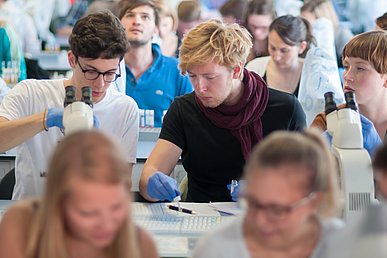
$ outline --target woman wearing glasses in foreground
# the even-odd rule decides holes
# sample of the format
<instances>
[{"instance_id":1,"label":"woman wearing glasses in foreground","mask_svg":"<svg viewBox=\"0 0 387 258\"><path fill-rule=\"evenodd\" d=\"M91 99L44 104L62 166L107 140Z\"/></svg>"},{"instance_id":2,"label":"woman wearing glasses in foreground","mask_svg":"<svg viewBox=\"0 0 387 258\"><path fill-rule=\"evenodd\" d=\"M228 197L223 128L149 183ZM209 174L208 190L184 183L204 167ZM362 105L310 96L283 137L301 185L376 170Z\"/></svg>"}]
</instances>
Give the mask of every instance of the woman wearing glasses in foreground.
<instances>
[{"instance_id":1,"label":"woman wearing glasses in foreground","mask_svg":"<svg viewBox=\"0 0 387 258\"><path fill-rule=\"evenodd\" d=\"M323 257L324 242L332 232L342 227L342 222L334 217L338 209L338 197L337 172L334 167L332 158L326 143L320 138L319 133L312 131L307 131L303 133L285 132L275 132L255 147L245 167L245 176L247 180L242 194L247 203L247 210L244 216L238 218L231 224L218 230L207 236L198 243L194 253L195 258L212 257L236 257L240 258L259 257L269 258L274 257L290 257L301 258L310 257L314 258Z\"/></svg>"}]
</instances>

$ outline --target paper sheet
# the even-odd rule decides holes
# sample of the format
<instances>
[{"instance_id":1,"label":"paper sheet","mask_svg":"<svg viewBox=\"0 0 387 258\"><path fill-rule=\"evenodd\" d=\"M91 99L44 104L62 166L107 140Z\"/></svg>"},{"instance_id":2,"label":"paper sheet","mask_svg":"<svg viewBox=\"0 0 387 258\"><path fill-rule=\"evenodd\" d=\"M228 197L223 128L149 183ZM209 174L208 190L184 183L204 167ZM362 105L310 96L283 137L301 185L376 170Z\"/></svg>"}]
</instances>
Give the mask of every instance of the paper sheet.
<instances>
[{"instance_id":1,"label":"paper sheet","mask_svg":"<svg viewBox=\"0 0 387 258\"><path fill-rule=\"evenodd\" d=\"M238 202L214 202L209 204L212 208L220 212L222 212L233 215L240 215L244 213L244 209L241 208Z\"/></svg>"},{"instance_id":2,"label":"paper sheet","mask_svg":"<svg viewBox=\"0 0 387 258\"><path fill-rule=\"evenodd\" d=\"M172 210L167 207L168 204L176 205L176 203L132 203L133 210L134 214L138 216L155 215L161 215L170 214L182 216L195 216L193 215L184 213ZM180 207L191 210L196 211L196 215L201 216L220 216L220 213L207 203L198 203L180 202Z\"/></svg>"}]
</instances>

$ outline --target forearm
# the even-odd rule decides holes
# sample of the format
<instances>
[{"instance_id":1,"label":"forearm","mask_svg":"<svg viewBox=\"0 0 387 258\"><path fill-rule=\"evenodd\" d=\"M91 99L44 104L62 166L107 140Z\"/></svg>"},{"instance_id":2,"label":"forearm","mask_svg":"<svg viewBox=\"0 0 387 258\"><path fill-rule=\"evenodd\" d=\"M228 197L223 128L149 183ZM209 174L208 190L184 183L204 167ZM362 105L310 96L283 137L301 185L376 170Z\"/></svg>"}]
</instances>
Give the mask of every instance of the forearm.
<instances>
[{"instance_id":1,"label":"forearm","mask_svg":"<svg viewBox=\"0 0 387 258\"><path fill-rule=\"evenodd\" d=\"M145 163L141 174L140 181L139 185L140 193L144 198L150 201L159 201L148 196L147 187L150 177L154 175L157 171L161 172L168 176L171 174L182 152L180 148L174 144L165 140L159 139L157 142L155 147Z\"/></svg>"},{"instance_id":2,"label":"forearm","mask_svg":"<svg viewBox=\"0 0 387 258\"><path fill-rule=\"evenodd\" d=\"M43 124L44 120L45 112L41 112L18 120L10 121L4 118L0 118L0 152L3 152L12 148L24 142L33 136L40 132L44 130Z\"/></svg>"}]
</instances>

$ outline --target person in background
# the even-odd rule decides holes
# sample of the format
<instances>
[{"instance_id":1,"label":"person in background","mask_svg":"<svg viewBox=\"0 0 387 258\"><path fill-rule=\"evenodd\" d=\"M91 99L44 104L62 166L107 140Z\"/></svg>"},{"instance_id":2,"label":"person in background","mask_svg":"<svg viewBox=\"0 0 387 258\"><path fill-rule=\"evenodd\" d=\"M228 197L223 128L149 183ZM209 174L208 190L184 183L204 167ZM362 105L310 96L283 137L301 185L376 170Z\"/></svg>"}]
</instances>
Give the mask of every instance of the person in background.
<instances>
[{"instance_id":1,"label":"person in background","mask_svg":"<svg viewBox=\"0 0 387 258\"><path fill-rule=\"evenodd\" d=\"M33 53L40 49L41 47L40 41L38 39L38 33L33 20L30 15L26 13L23 9L19 8L12 0L0 0L0 19L4 19L11 24L11 25L15 30L21 43L21 46L24 53Z\"/></svg>"},{"instance_id":2,"label":"person in background","mask_svg":"<svg viewBox=\"0 0 387 258\"><path fill-rule=\"evenodd\" d=\"M13 86L18 82L23 80L27 78L26 64L23 52L22 47L21 41L14 29L8 21L0 19L0 63L0 75L6 82L8 84Z\"/></svg>"},{"instance_id":3,"label":"person in background","mask_svg":"<svg viewBox=\"0 0 387 258\"><path fill-rule=\"evenodd\" d=\"M89 14L102 11L107 10L111 11L114 15L118 16L119 15L119 11L121 7L126 1L131 1L129 0L93 0L89 5L89 6L86 11L86 15Z\"/></svg>"},{"instance_id":4,"label":"person in background","mask_svg":"<svg viewBox=\"0 0 387 258\"><path fill-rule=\"evenodd\" d=\"M105 135L96 131L79 131L64 138L53 153L49 166L45 193L41 199L30 199L16 202L4 215L0 223L0 257L26 258L77 257L98 257L115 258L119 257L144 258L158 257L154 242L145 230L135 225L132 217L130 204L132 197L130 192L131 184L130 169L120 148Z\"/></svg>"},{"instance_id":5,"label":"person in background","mask_svg":"<svg viewBox=\"0 0 387 258\"><path fill-rule=\"evenodd\" d=\"M136 150L138 138L138 107L133 99L110 88L111 83L120 77L119 63L124 56L129 46L125 32L118 18L109 12L94 14L81 18L75 25L69 39L70 50L68 54L68 60L73 72L71 78L51 80L25 80L16 85L3 100L0 106L0 152L16 147L16 182L13 194L13 199L19 199L29 196L40 195L45 181L47 161L58 142L62 140L63 119L65 88L69 86L76 86L76 99L81 100L83 86L90 86L92 92L93 112L100 129L118 140L123 145L130 172L136 160Z\"/></svg>"},{"instance_id":6,"label":"person in background","mask_svg":"<svg viewBox=\"0 0 387 258\"><path fill-rule=\"evenodd\" d=\"M246 12L247 6L249 2L248 0L228 0L221 6L220 10L219 10L222 16L222 20L226 23L236 23L242 25L243 25L244 21L244 16Z\"/></svg>"},{"instance_id":7,"label":"person in background","mask_svg":"<svg viewBox=\"0 0 387 258\"><path fill-rule=\"evenodd\" d=\"M202 20L201 13L201 6L199 1L195 0L183 0L178 4L177 9L178 23L177 34L180 39L182 39L187 32L192 28L199 24Z\"/></svg>"},{"instance_id":8,"label":"person in background","mask_svg":"<svg viewBox=\"0 0 387 258\"><path fill-rule=\"evenodd\" d=\"M84 16L89 6L89 4L93 2L93 0L76 0L72 5L66 15L54 18L51 22L50 29L55 35L60 36L68 37L71 33L74 25L80 18Z\"/></svg>"},{"instance_id":9,"label":"person in background","mask_svg":"<svg viewBox=\"0 0 387 258\"><path fill-rule=\"evenodd\" d=\"M175 58L164 56L158 44L152 44L152 39L157 33L159 22L159 10L154 0L134 0L126 3L120 11L119 17L126 31L131 47L125 55L126 71L127 76L126 87L126 94L134 98L140 109L154 111L154 124L148 125L147 126L161 127L163 115L173 101L175 97L188 93L192 91L192 87L187 76L182 76L178 68L178 60Z\"/></svg>"},{"instance_id":10,"label":"person in background","mask_svg":"<svg viewBox=\"0 0 387 258\"><path fill-rule=\"evenodd\" d=\"M308 20L312 25L317 19L325 18L329 20L332 24L334 31L334 42L336 55L341 67L341 61L342 57L341 56L342 50L344 46L353 36L353 34L350 29L343 27L340 23L338 17L331 1L329 0L309 0L304 2L304 4L301 8L301 16Z\"/></svg>"},{"instance_id":11,"label":"person in background","mask_svg":"<svg viewBox=\"0 0 387 258\"><path fill-rule=\"evenodd\" d=\"M373 168L376 185L377 190L380 201L385 202L387 199L387 143L385 143L379 147L376 151L375 155L373 159Z\"/></svg>"},{"instance_id":12,"label":"person in background","mask_svg":"<svg viewBox=\"0 0 387 258\"><path fill-rule=\"evenodd\" d=\"M176 33L177 33L178 20L176 12L166 3L166 0L158 0L157 4L160 9L160 19L158 29L158 35L161 40L161 47L162 53L166 56L178 57L178 47L180 46L181 42Z\"/></svg>"},{"instance_id":13,"label":"person in background","mask_svg":"<svg viewBox=\"0 0 387 258\"><path fill-rule=\"evenodd\" d=\"M66 16L71 6L69 1L59 0L12 0L18 7L26 12L30 15L33 20L38 33L39 39L49 44L55 43L56 41L55 37L49 29L52 20L56 19L56 17L61 17Z\"/></svg>"},{"instance_id":14,"label":"person in background","mask_svg":"<svg viewBox=\"0 0 387 258\"><path fill-rule=\"evenodd\" d=\"M248 62L258 57L265 56L269 56L268 47L268 43L269 27L272 22L276 17L276 12L272 0L251 0L248 5L245 16L245 21L244 23L246 27L253 36L253 47L248 57L247 62Z\"/></svg>"},{"instance_id":15,"label":"person in background","mask_svg":"<svg viewBox=\"0 0 387 258\"><path fill-rule=\"evenodd\" d=\"M339 211L339 205L337 169L334 165L334 160L327 145L317 132L309 130L303 133L287 132L274 132L255 147L245 167L244 174L246 178L245 189L240 192L245 200L247 205L246 213L230 224L219 229L209 234L199 241L193 254L194 258L203 258L207 257L216 258L238 257L242 258L257 257L296 257L323 258L324 244L332 233L343 227L343 222L336 217Z\"/></svg>"},{"instance_id":16,"label":"person in background","mask_svg":"<svg viewBox=\"0 0 387 258\"><path fill-rule=\"evenodd\" d=\"M383 16L378 17L375 21L376 25L376 30L382 30L387 31L387 12L382 15Z\"/></svg>"},{"instance_id":17,"label":"person in background","mask_svg":"<svg viewBox=\"0 0 387 258\"><path fill-rule=\"evenodd\" d=\"M344 83L344 92L355 92L356 100L361 115L364 146L372 156L375 149L381 142L380 140L386 139L387 129L387 58L387 34L383 31L371 31L360 34L351 39L345 46L342 53L343 59L344 73L343 77ZM326 130L326 120L325 113L319 113L316 117L311 126L315 126L324 131Z\"/></svg>"},{"instance_id":18,"label":"person in background","mask_svg":"<svg viewBox=\"0 0 387 258\"><path fill-rule=\"evenodd\" d=\"M165 116L159 139L144 166L140 180L140 194L150 201L163 200L171 200L180 194L177 188L177 182L169 177L180 157L188 178L187 201L201 202L218 201L231 201L230 193L226 186L232 181L241 177L244 164L250 153L252 147L272 132L276 130L302 130L305 126L305 115L297 99L292 95L268 88L262 79L255 73L243 68L252 45L251 36L246 29L236 24L226 24L218 20L211 20L202 23L188 32L183 40L179 55L181 72L188 73L195 91L175 99Z\"/></svg>"},{"instance_id":19,"label":"person in background","mask_svg":"<svg viewBox=\"0 0 387 258\"><path fill-rule=\"evenodd\" d=\"M315 41L311 31L311 27L308 21L302 18L289 15L285 15L277 18L273 21L269 28L269 38L268 36L269 51L270 57L265 57L257 58L253 60L246 65L246 68L257 72L266 82L269 87L298 96L299 87L303 65L303 58L308 50Z\"/></svg>"}]
</instances>

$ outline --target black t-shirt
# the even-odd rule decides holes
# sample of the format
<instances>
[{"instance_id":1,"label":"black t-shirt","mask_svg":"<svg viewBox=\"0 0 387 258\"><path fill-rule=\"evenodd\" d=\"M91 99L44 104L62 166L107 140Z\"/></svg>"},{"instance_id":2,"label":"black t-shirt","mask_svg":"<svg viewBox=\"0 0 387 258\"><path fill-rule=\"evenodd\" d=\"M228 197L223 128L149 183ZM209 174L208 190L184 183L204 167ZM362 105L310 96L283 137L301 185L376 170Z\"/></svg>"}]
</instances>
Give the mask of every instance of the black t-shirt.
<instances>
[{"instance_id":1,"label":"black t-shirt","mask_svg":"<svg viewBox=\"0 0 387 258\"><path fill-rule=\"evenodd\" d=\"M220 128L211 123L198 108L193 93L175 98L164 118L160 138L172 142L183 150L181 156L183 165L188 175L188 186L187 201L201 202L218 201L231 201L230 193L226 186L231 183L231 180L241 178L245 161L241 149L239 141L232 135L228 129ZM265 111L262 117L263 135L264 137L276 130L281 130L302 131L306 126L305 115L300 104L294 95L278 91L279 90L269 89L269 100Z\"/></svg>"}]
</instances>

